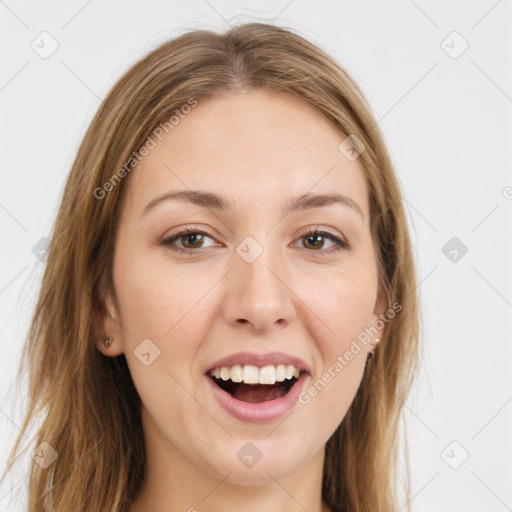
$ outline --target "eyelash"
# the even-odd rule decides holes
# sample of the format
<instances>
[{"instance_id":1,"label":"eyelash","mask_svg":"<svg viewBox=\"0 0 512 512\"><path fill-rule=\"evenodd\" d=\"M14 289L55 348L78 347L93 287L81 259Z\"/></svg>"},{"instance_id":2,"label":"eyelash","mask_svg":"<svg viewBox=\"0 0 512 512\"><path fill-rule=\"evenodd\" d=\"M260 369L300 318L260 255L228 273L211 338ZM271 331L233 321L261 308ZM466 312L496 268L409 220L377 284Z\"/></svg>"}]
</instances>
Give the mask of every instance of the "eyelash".
<instances>
[{"instance_id":1,"label":"eyelash","mask_svg":"<svg viewBox=\"0 0 512 512\"><path fill-rule=\"evenodd\" d=\"M333 234L327 231L316 228L309 228L301 234L299 238L306 238L310 236L320 235L324 238L328 239L338 245L328 250L320 250L316 251L312 249L313 252L324 253L330 254L337 251L350 249L350 245ZM169 247L173 251L177 253L196 254L205 248L192 249L177 247L178 246L171 247L175 241L184 236L192 234L199 234L203 236L205 235L211 238L213 238L209 233L188 227L168 238L161 241L161 244Z\"/></svg>"}]
</instances>

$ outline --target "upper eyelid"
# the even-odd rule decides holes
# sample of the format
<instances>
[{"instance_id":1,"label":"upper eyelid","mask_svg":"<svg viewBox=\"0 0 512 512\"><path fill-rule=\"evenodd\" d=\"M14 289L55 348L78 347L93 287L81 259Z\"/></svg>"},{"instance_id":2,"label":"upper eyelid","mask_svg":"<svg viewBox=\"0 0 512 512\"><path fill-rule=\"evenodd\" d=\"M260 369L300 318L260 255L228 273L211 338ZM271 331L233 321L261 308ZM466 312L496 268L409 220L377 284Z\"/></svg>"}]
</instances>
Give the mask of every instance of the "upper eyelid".
<instances>
[{"instance_id":1,"label":"upper eyelid","mask_svg":"<svg viewBox=\"0 0 512 512\"><path fill-rule=\"evenodd\" d=\"M193 226L191 227L185 226L172 233L164 235L160 240L168 240L176 237L183 236L196 233L203 234L212 238L215 239L216 235L210 233L203 228L197 228ZM330 229L325 227L321 225L314 225L303 228L297 236L301 237L306 235L312 232L323 232L339 239L344 242L348 243L344 234L339 234L331 232Z\"/></svg>"}]
</instances>

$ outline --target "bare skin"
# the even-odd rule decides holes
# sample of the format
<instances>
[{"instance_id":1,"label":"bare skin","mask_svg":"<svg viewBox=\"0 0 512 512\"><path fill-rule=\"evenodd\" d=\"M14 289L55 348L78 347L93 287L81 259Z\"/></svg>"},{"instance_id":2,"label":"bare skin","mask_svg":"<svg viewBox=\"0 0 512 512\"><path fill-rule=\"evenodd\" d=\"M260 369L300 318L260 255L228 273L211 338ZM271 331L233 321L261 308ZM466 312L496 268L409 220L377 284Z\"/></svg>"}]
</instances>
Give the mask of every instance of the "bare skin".
<instances>
[{"instance_id":1,"label":"bare skin","mask_svg":"<svg viewBox=\"0 0 512 512\"><path fill-rule=\"evenodd\" d=\"M111 314L101 321L101 335L114 337L108 349L98 340L98 349L109 357L124 353L141 399L148 468L146 484L131 505L130 512L206 511L253 512L264 510L324 512L329 510L322 501L321 490L325 443L342 421L361 382L370 345L362 347L308 404L296 403L289 416L258 424L236 419L219 406L205 382L205 372L214 361L242 350L262 354L278 351L302 358L310 368L306 390L343 355L360 332L373 325L384 309L379 291L375 248L370 234L368 192L359 160L349 161L337 148L346 137L309 107L277 93L249 92L200 102L144 159L129 175L114 258L113 275L118 304L107 293L103 302ZM162 193L179 190L198 190L214 193L233 203L232 211L221 212L190 203L166 200L143 213L145 206ZM334 204L303 211L285 212L290 200L306 194L337 193L349 197L353 204ZM235 249L249 236L262 248L262 253L249 264ZM250 441L261 452L261 459L250 468L241 463L236 453ZM159 356L147 367L134 352L143 340L150 339L149 352L159 350ZM302 232L309 227L330 233L350 246L345 248L325 236L317 241ZM200 239L184 234L167 246L161 242L189 225L191 233L206 232ZM175 253L172 247L189 248L194 254Z\"/></svg>"}]
</instances>

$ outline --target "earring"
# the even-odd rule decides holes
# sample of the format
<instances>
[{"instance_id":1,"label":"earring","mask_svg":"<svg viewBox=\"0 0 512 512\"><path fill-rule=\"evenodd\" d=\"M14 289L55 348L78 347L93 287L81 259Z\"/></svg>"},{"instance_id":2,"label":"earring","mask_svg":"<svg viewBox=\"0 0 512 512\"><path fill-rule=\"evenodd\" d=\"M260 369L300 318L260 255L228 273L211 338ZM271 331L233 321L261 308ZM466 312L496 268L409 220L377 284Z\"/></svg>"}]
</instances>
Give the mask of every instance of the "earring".
<instances>
[{"instance_id":1,"label":"earring","mask_svg":"<svg viewBox=\"0 0 512 512\"><path fill-rule=\"evenodd\" d=\"M368 358L371 358L376 347L380 340L380 338L375 338L375 340L371 341L370 344L372 348L371 349L368 355Z\"/></svg>"},{"instance_id":2,"label":"earring","mask_svg":"<svg viewBox=\"0 0 512 512\"><path fill-rule=\"evenodd\" d=\"M108 348L112 342L113 340L113 338L111 337L107 337L104 342L105 346Z\"/></svg>"}]
</instances>

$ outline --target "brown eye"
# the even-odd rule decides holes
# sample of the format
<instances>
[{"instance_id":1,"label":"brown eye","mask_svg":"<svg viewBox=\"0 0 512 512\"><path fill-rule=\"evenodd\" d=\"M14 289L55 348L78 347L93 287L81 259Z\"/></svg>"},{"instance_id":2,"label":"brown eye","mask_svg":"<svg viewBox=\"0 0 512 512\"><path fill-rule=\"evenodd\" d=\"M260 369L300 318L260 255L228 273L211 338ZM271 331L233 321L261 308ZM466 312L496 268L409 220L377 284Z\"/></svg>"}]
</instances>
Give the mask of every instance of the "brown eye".
<instances>
[{"instance_id":1,"label":"brown eye","mask_svg":"<svg viewBox=\"0 0 512 512\"><path fill-rule=\"evenodd\" d=\"M304 237L305 239L305 244L303 245L310 246L306 248L321 249L323 248L324 241L328 238L318 234L315 235L308 235Z\"/></svg>"},{"instance_id":2,"label":"brown eye","mask_svg":"<svg viewBox=\"0 0 512 512\"><path fill-rule=\"evenodd\" d=\"M210 235L202 231L187 228L169 238L162 240L162 244L170 247L173 251L178 252L191 254L200 252L201 249L206 248L204 245L205 237L212 239ZM181 243L181 246L177 243Z\"/></svg>"},{"instance_id":3,"label":"brown eye","mask_svg":"<svg viewBox=\"0 0 512 512\"><path fill-rule=\"evenodd\" d=\"M200 247L203 242L203 235L199 233L193 233L191 234L181 235L180 239L185 248L194 249L200 248ZM190 247L188 244L190 241Z\"/></svg>"},{"instance_id":4,"label":"brown eye","mask_svg":"<svg viewBox=\"0 0 512 512\"><path fill-rule=\"evenodd\" d=\"M349 244L343 240L340 239L331 233L325 231L315 230L306 231L301 237L304 241L303 245L305 249L310 249L315 252L328 253L343 249L349 249ZM331 248L324 249L325 239L334 244Z\"/></svg>"}]
</instances>

